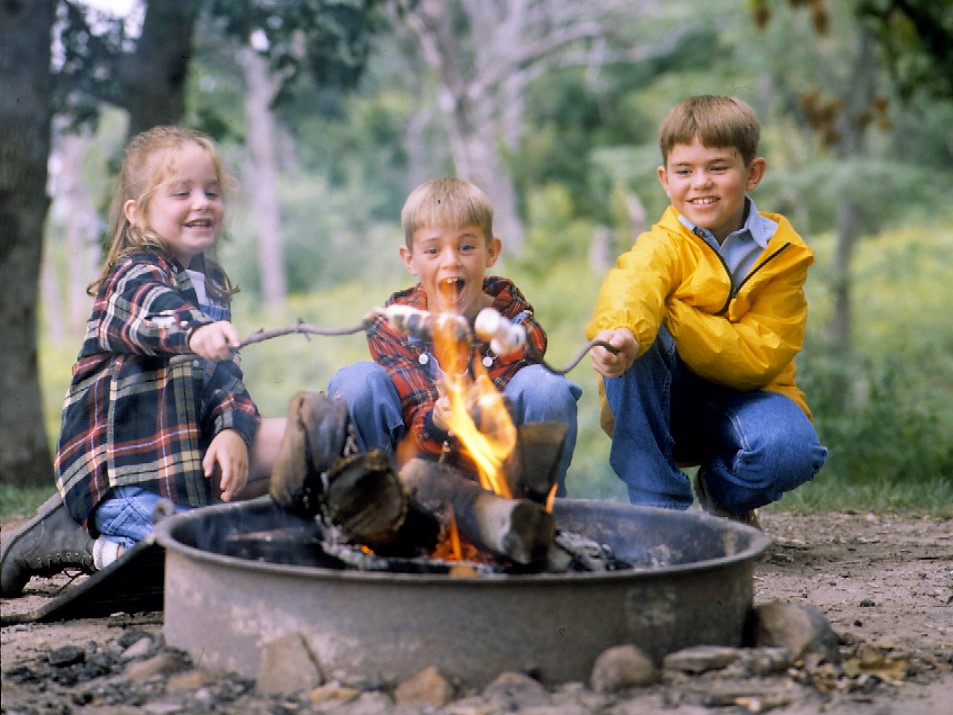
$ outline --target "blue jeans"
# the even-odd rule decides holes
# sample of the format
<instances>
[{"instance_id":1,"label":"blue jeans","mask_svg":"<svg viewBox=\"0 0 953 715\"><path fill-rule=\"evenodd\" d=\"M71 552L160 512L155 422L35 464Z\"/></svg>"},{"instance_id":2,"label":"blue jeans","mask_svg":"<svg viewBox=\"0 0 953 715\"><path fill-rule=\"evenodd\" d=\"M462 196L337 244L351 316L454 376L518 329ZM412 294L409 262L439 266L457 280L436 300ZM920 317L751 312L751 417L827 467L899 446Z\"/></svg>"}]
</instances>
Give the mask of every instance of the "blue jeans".
<instances>
[{"instance_id":1,"label":"blue jeans","mask_svg":"<svg viewBox=\"0 0 953 715\"><path fill-rule=\"evenodd\" d=\"M691 485L678 464L699 464L711 500L731 513L743 513L780 499L784 493L813 478L828 456L810 419L796 403L782 394L760 390L745 392L713 384L692 373L677 355L673 338L663 326L652 346L621 377L604 379L607 401L616 420L610 452L610 465L626 485L632 504L684 509L693 502Z\"/></svg>"},{"instance_id":2,"label":"blue jeans","mask_svg":"<svg viewBox=\"0 0 953 715\"><path fill-rule=\"evenodd\" d=\"M408 432L403 420L400 398L390 376L383 367L373 362L366 361L353 364L338 371L329 382L328 395L346 404L358 435L358 445L362 451L376 448L392 454ZM504 394L512 406L515 425L547 421L565 423L568 428L557 472L558 483L557 496L566 496L565 480L575 446L577 435L577 402L582 393L581 387L562 376L554 374L540 365L530 365L519 370L505 387Z\"/></svg>"},{"instance_id":3,"label":"blue jeans","mask_svg":"<svg viewBox=\"0 0 953 715\"><path fill-rule=\"evenodd\" d=\"M108 540L117 542L128 548L145 538L153 529L152 517L155 506L162 497L157 493L135 486L113 487L104 500L97 506L93 515L93 524L96 530ZM187 511L188 507L176 505L176 512Z\"/></svg>"}]
</instances>

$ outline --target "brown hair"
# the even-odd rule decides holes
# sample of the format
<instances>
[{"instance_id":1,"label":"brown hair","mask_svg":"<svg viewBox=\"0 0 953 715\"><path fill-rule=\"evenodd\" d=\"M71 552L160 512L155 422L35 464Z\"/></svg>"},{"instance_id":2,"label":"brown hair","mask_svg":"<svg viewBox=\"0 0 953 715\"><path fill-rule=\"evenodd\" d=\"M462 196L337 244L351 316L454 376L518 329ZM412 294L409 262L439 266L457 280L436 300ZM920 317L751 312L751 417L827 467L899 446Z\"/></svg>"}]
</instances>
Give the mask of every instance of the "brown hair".
<instances>
[{"instance_id":1,"label":"brown hair","mask_svg":"<svg viewBox=\"0 0 953 715\"><path fill-rule=\"evenodd\" d=\"M129 199L137 203L137 216L146 217L152 199L160 187L174 181L179 171L178 155L186 145L195 144L207 152L215 168L223 194L234 185L233 179L224 172L218 153L211 139L199 132L174 126L158 126L134 136L124 148L118 179L109 210L109 230L112 237L101 274L87 289L88 294L95 296L119 261L126 256L144 250L154 252L167 257L172 255L162 238L148 226L130 223L125 214L124 205ZM238 290L230 281L223 268L211 257L202 255L209 296L227 306L231 296Z\"/></svg>"},{"instance_id":2,"label":"brown hair","mask_svg":"<svg viewBox=\"0 0 953 715\"><path fill-rule=\"evenodd\" d=\"M421 184L410 193L401 211L401 221L407 247L413 249L413 234L419 229L426 226L446 226L455 228L472 225L481 227L485 235L485 240L490 241L493 236L493 211L491 203L483 191L470 182L451 177L441 177Z\"/></svg>"},{"instance_id":3,"label":"brown hair","mask_svg":"<svg viewBox=\"0 0 953 715\"><path fill-rule=\"evenodd\" d=\"M664 165L672 148L679 144L691 144L696 136L705 147L720 148L732 147L739 151L746 166L756 158L760 136L760 124L754 111L748 104L735 97L702 95L687 98L674 106L663 120L659 130L659 142Z\"/></svg>"}]
</instances>

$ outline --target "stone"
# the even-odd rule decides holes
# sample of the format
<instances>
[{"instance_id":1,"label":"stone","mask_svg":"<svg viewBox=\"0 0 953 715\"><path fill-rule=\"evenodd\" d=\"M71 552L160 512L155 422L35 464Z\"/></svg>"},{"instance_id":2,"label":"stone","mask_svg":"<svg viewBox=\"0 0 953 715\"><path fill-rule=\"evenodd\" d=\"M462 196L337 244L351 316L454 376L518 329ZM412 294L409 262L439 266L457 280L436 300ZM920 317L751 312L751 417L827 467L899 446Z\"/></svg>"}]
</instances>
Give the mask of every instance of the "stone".
<instances>
[{"instance_id":1,"label":"stone","mask_svg":"<svg viewBox=\"0 0 953 715\"><path fill-rule=\"evenodd\" d=\"M324 684L312 690L309 696L309 699L312 705L319 705L330 702L341 703L345 703L356 699L362 692L360 689L343 685L336 681Z\"/></svg>"},{"instance_id":2,"label":"stone","mask_svg":"<svg viewBox=\"0 0 953 715\"><path fill-rule=\"evenodd\" d=\"M839 663L838 637L825 616L818 610L809 606L778 601L760 605L752 609L747 627L749 644L756 647L783 647L789 650L793 661L798 661L810 653L818 656L830 663Z\"/></svg>"},{"instance_id":3,"label":"stone","mask_svg":"<svg viewBox=\"0 0 953 715\"><path fill-rule=\"evenodd\" d=\"M121 656L122 660L134 660L148 656L154 650L154 640L149 636L144 636L124 650Z\"/></svg>"},{"instance_id":4,"label":"stone","mask_svg":"<svg viewBox=\"0 0 953 715\"><path fill-rule=\"evenodd\" d=\"M720 670L732 664L740 658L740 652L737 648L713 645L700 645L683 649L665 656L663 660L663 669L674 670L691 674L698 674L713 670Z\"/></svg>"},{"instance_id":5,"label":"stone","mask_svg":"<svg viewBox=\"0 0 953 715\"><path fill-rule=\"evenodd\" d=\"M528 706L548 703L548 693L545 687L538 681L521 673L508 671L502 673L483 689L483 695L497 702L504 703L513 710Z\"/></svg>"},{"instance_id":6,"label":"stone","mask_svg":"<svg viewBox=\"0 0 953 715\"><path fill-rule=\"evenodd\" d=\"M212 671L199 669L173 674L168 680L166 684L166 692L170 693L183 692L192 692L197 691L215 681L218 676Z\"/></svg>"},{"instance_id":7,"label":"stone","mask_svg":"<svg viewBox=\"0 0 953 715\"><path fill-rule=\"evenodd\" d=\"M397 704L403 706L422 706L438 708L450 702L454 696L454 689L452 685L438 670L434 665L422 670L398 685L394 692L394 699Z\"/></svg>"},{"instance_id":8,"label":"stone","mask_svg":"<svg viewBox=\"0 0 953 715\"><path fill-rule=\"evenodd\" d=\"M256 690L261 693L270 694L295 694L301 692L309 692L323 684L324 680L320 670L303 636L296 632L285 635L266 644L261 651L261 659L256 679Z\"/></svg>"},{"instance_id":9,"label":"stone","mask_svg":"<svg viewBox=\"0 0 953 715\"><path fill-rule=\"evenodd\" d=\"M630 688L651 685L659 680L659 671L650 657L639 648L633 645L622 645L606 649L596 659L590 677L590 683L593 690L602 693L611 693Z\"/></svg>"},{"instance_id":10,"label":"stone","mask_svg":"<svg viewBox=\"0 0 953 715\"><path fill-rule=\"evenodd\" d=\"M144 680L158 675L167 676L186 670L190 667L187 657L176 651L164 650L149 658L131 662L125 667L124 672L127 677L133 680Z\"/></svg>"}]
</instances>

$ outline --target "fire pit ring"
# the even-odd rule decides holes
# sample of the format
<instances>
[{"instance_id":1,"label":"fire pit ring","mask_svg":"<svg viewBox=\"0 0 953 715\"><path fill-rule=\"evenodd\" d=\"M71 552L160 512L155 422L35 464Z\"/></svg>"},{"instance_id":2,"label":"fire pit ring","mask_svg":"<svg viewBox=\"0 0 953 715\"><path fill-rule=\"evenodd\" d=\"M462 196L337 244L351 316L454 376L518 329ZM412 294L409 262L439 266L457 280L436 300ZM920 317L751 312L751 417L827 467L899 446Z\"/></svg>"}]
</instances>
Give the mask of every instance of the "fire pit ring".
<instances>
[{"instance_id":1,"label":"fire pit ring","mask_svg":"<svg viewBox=\"0 0 953 715\"><path fill-rule=\"evenodd\" d=\"M636 568L602 572L480 575L461 579L442 573L400 573L348 570L263 561L226 555L228 539L275 528L314 530L317 525L290 515L266 497L248 502L219 505L166 517L156 527L157 540L165 549L164 634L167 642L188 652L201 666L231 670L251 679L257 674L263 648L273 640L296 632L304 638L326 679L364 688L395 685L432 664L461 685L480 687L509 669L531 673L547 684L587 680L596 657L609 646L634 643L659 662L668 653L693 645L740 645L745 620L753 602L753 565L770 543L761 531L694 511L672 511L604 501L558 499L553 512L559 527L608 546Z\"/></svg>"}]
</instances>

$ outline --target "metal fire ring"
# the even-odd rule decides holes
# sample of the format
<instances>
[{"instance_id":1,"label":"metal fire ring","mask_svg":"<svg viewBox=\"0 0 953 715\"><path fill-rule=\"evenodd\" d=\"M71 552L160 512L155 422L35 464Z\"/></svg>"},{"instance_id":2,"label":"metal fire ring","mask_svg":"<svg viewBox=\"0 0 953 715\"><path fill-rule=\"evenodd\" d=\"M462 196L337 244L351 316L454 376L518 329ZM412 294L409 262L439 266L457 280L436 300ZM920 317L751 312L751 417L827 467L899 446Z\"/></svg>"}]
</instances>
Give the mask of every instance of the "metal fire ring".
<instances>
[{"instance_id":1,"label":"metal fire ring","mask_svg":"<svg viewBox=\"0 0 953 715\"><path fill-rule=\"evenodd\" d=\"M157 539L165 549L164 633L168 644L184 649L201 665L256 677L263 647L276 639L297 632L304 638L326 678L362 688L393 685L432 665L462 685L480 687L508 669L531 673L547 684L587 680L596 657L609 646L634 643L658 661L667 654L695 644L739 646L745 621L753 601L753 566L770 542L759 530L692 510L681 512L603 501L557 500L554 511L559 527L607 545L636 568L606 572L479 575L475 578L456 578L445 574L369 572L271 562L225 555L227 542L261 530L287 529L306 540L317 526L291 515L266 498L210 507L167 517L156 526Z\"/></svg>"}]
</instances>

